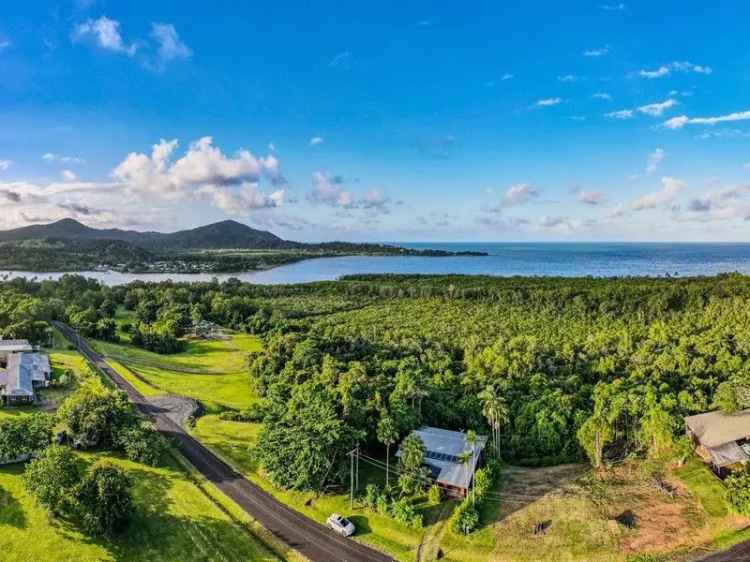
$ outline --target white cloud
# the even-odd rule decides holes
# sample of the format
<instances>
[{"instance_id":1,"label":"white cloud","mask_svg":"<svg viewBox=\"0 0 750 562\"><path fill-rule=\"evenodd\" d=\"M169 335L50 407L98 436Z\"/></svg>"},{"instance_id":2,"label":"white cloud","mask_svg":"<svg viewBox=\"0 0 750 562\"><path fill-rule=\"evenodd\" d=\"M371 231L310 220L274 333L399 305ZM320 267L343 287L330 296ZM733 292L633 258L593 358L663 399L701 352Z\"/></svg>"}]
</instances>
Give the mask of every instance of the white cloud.
<instances>
[{"instance_id":1,"label":"white cloud","mask_svg":"<svg viewBox=\"0 0 750 562\"><path fill-rule=\"evenodd\" d=\"M639 198L632 203L633 210L638 211L653 209L659 207L668 205L673 202L682 190L686 187L686 183L678 179L670 177L661 178L662 188L658 191L647 194Z\"/></svg>"},{"instance_id":2,"label":"white cloud","mask_svg":"<svg viewBox=\"0 0 750 562\"><path fill-rule=\"evenodd\" d=\"M178 140L167 141L163 140L153 146L151 155L140 153L130 153L115 169L112 174L132 193L148 193L170 199L193 198L205 198L224 211L238 215L247 214L253 209L277 207L284 203L285 193L283 189L267 195L259 191L259 185L262 178L269 179L273 185L285 183L280 172L278 160L274 157L258 158L246 150L241 150L233 157L228 157L212 144L212 137L204 137L190 145L184 156L172 163L172 156L178 145Z\"/></svg>"},{"instance_id":3,"label":"white cloud","mask_svg":"<svg viewBox=\"0 0 750 562\"><path fill-rule=\"evenodd\" d=\"M739 218L743 220L750 220L750 209L746 197L750 192L750 185L736 186L717 191L710 192L700 197L692 199L686 209L693 215L686 218L686 220L711 221L725 221Z\"/></svg>"},{"instance_id":4,"label":"white cloud","mask_svg":"<svg viewBox=\"0 0 750 562\"><path fill-rule=\"evenodd\" d=\"M684 115L672 118L663 123L666 128L673 129L679 129L688 124L693 124L714 125L718 123L750 120L750 110L738 112L725 115L712 117L702 117L690 118Z\"/></svg>"},{"instance_id":5,"label":"white cloud","mask_svg":"<svg viewBox=\"0 0 750 562\"><path fill-rule=\"evenodd\" d=\"M505 73L501 78L502 81L505 81L510 80L514 78L514 75L510 73Z\"/></svg>"},{"instance_id":6,"label":"white cloud","mask_svg":"<svg viewBox=\"0 0 750 562\"><path fill-rule=\"evenodd\" d=\"M352 57L352 53L348 51L344 51L335 55L329 62L328 66L332 68L337 68L348 69L350 65Z\"/></svg>"},{"instance_id":7,"label":"white cloud","mask_svg":"<svg viewBox=\"0 0 750 562\"><path fill-rule=\"evenodd\" d=\"M538 100L535 105L538 107L543 107L554 106L562 103L562 99L558 97L550 98L542 99Z\"/></svg>"},{"instance_id":8,"label":"white cloud","mask_svg":"<svg viewBox=\"0 0 750 562\"><path fill-rule=\"evenodd\" d=\"M675 106L679 103L672 99L668 99L663 102L649 104L641 106L637 108L639 112L652 116L661 116L665 110Z\"/></svg>"},{"instance_id":9,"label":"white cloud","mask_svg":"<svg viewBox=\"0 0 750 562\"><path fill-rule=\"evenodd\" d=\"M616 4L600 4L599 9L606 11L615 11L613 12L622 11L626 11L626 4L622 3L618 3Z\"/></svg>"},{"instance_id":10,"label":"white cloud","mask_svg":"<svg viewBox=\"0 0 750 562\"><path fill-rule=\"evenodd\" d=\"M620 110L611 112L605 114L605 118L606 117L624 120L633 118L633 110Z\"/></svg>"},{"instance_id":11,"label":"white cloud","mask_svg":"<svg viewBox=\"0 0 750 562\"><path fill-rule=\"evenodd\" d=\"M591 49L583 51L583 55L589 57L599 57L607 55L609 52L609 48L605 46L605 47Z\"/></svg>"},{"instance_id":12,"label":"white cloud","mask_svg":"<svg viewBox=\"0 0 750 562\"><path fill-rule=\"evenodd\" d=\"M508 207L522 205L539 196L539 191L535 188L528 184L522 183L520 184L516 184L507 189L502 198L502 206Z\"/></svg>"},{"instance_id":13,"label":"white cloud","mask_svg":"<svg viewBox=\"0 0 750 562\"><path fill-rule=\"evenodd\" d=\"M322 204L345 209L363 209L375 213L389 213L391 200L380 191L375 189L366 192L361 198L344 188L344 179L340 176L331 176L325 172L315 171L312 177L313 189L308 195L308 200L315 204Z\"/></svg>"},{"instance_id":14,"label":"white cloud","mask_svg":"<svg viewBox=\"0 0 750 562\"><path fill-rule=\"evenodd\" d=\"M79 178L77 176L73 171L66 169L65 169L61 171L61 175L63 179L63 180L68 181L70 182L75 181Z\"/></svg>"},{"instance_id":15,"label":"white cloud","mask_svg":"<svg viewBox=\"0 0 750 562\"><path fill-rule=\"evenodd\" d=\"M62 155L48 152L42 155L42 159L47 162L54 162L69 165L74 165L85 164L85 160L79 157Z\"/></svg>"},{"instance_id":16,"label":"white cloud","mask_svg":"<svg viewBox=\"0 0 750 562\"><path fill-rule=\"evenodd\" d=\"M152 26L151 36L158 44L157 56L161 66L175 60L187 59L192 56L192 51L180 38L173 24L153 23Z\"/></svg>"},{"instance_id":17,"label":"white cloud","mask_svg":"<svg viewBox=\"0 0 750 562\"><path fill-rule=\"evenodd\" d=\"M581 78L577 76L572 74L568 74L566 75L562 75L557 77L558 81L562 82L563 83L571 83L576 82Z\"/></svg>"},{"instance_id":18,"label":"white cloud","mask_svg":"<svg viewBox=\"0 0 750 562\"><path fill-rule=\"evenodd\" d=\"M597 99L605 100L606 101L610 101L614 98L608 93L604 92L598 92L594 94L593 93L592 98Z\"/></svg>"},{"instance_id":19,"label":"white cloud","mask_svg":"<svg viewBox=\"0 0 750 562\"><path fill-rule=\"evenodd\" d=\"M319 136L315 136L310 139L309 144L311 146L317 146L324 143L324 138Z\"/></svg>"},{"instance_id":20,"label":"white cloud","mask_svg":"<svg viewBox=\"0 0 750 562\"><path fill-rule=\"evenodd\" d=\"M6 171L12 166L13 162L10 160L0 160L0 171Z\"/></svg>"},{"instance_id":21,"label":"white cloud","mask_svg":"<svg viewBox=\"0 0 750 562\"><path fill-rule=\"evenodd\" d=\"M12 45L11 41L7 40L0 40L0 51L4 50L4 49L8 48Z\"/></svg>"},{"instance_id":22,"label":"white cloud","mask_svg":"<svg viewBox=\"0 0 750 562\"><path fill-rule=\"evenodd\" d=\"M97 45L103 49L125 54L129 56L135 55L137 48L137 44L133 43L129 45L125 43L119 31L120 24L117 20L110 19L105 16L102 16L96 20L90 19L76 26L73 31L71 39L75 42L91 39Z\"/></svg>"},{"instance_id":23,"label":"white cloud","mask_svg":"<svg viewBox=\"0 0 750 562\"><path fill-rule=\"evenodd\" d=\"M579 190L577 193L577 200L582 203L593 206L599 205L603 203L605 198L603 193L599 191L590 191Z\"/></svg>"},{"instance_id":24,"label":"white cloud","mask_svg":"<svg viewBox=\"0 0 750 562\"><path fill-rule=\"evenodd\" d=\"M645 171L647 174L651 174L655 172L660 164L663 160L665 156L665 151L661 148L656 148L653 152L648 155L647 161L647 165Z\"/></svg>"},{"instance_id":25,"label":"white cloud","mask_svg":"<svg viewBox=\"0 0 750 562\"><path fill-rule=\"evenodd\" d=\"M713 71L711 67L700 65L696 65L686 61L676 61L666 65L662 65L656 69L652 70L647 70L643 69L638 72L638 76L649 79L655 79L664 77L670 75L672 71L676 71L688 73L690 72L707 75L712 74Z\"/></svg>"}]
</instances>

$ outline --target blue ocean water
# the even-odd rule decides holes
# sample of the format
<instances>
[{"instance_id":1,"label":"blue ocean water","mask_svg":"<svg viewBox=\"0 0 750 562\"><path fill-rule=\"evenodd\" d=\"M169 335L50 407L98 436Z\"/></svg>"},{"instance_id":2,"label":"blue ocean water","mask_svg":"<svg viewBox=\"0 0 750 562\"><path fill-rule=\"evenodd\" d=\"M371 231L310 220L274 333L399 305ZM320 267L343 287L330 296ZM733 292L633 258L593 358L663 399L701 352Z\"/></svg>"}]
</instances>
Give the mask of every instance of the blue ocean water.
<instances>
[{"instance_id":1,"label":"blue ocean water","mask_svg":"<svg viewBox=\"0 0 750 562\"><path fill-rule=\"evenodd\" d=\"M207 274L124 274L113 272L88 272L84 274L110 285L124 284L137 279L151 281L171 279L177 281L197 281L235 277L248 282L267 284L297 283L337 279L344 275L363 273L442 274L476 274L506 276L561 276L568 277L591 276L597 277L634 276L694 276L733 272L750 273L750 243L397 243L409 248L486 252L488 256L422 257L377 257L357 256L311 259L265 271L215 275ZM60 273L0 272L1 275L47 278L58 278Z\"/></svg>"}]
</instances>

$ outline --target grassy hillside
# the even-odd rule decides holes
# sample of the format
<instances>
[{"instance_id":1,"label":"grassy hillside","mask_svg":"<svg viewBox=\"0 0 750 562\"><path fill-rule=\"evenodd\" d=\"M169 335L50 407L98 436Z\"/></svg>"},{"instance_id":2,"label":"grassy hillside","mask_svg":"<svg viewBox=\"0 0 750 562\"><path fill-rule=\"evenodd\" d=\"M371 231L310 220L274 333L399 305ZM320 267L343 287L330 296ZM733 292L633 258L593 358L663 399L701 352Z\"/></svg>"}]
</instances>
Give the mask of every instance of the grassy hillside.
<instances>
[{"instance_id":1,"label":"grassy hillside","mask_svg":"<svg viewBox=\"0 0 750 562\"><path fill-rule=\"evenodd\" d=\"M108 455L85 455L89 461L105 458L119 465L135 480L134 493L136 513L128 529L114 541L90 540L64 521L52 520L25 490L22 481L22 465L0 467L0 556L4 562L39 560L47 562L75 562L101 561L134 562L179 561L186 562L279 560L270 550L240 522L234 520L174 462L162 468L152 468Z\"/></svg>"}]
</instances>

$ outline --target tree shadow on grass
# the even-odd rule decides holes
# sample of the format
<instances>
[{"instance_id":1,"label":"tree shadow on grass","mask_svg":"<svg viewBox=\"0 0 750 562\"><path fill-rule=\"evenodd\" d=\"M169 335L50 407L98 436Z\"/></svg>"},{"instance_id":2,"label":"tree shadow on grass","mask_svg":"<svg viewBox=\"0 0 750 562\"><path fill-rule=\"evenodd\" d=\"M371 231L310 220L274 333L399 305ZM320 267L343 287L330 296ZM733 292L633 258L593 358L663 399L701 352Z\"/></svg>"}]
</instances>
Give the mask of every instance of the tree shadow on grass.
<instances>
[{"instance_id":1,"label":"tree shadow on grass","mask_svg":"<svg viewBox=\"0 0 750 562\"><path fill-rule=\"evenodd\" d=\"M0 528L5 525L12 526L21 529L26 528L26 516L22 505L11 493L4 489L0 488Z\"/></svg>"}]
</instances>

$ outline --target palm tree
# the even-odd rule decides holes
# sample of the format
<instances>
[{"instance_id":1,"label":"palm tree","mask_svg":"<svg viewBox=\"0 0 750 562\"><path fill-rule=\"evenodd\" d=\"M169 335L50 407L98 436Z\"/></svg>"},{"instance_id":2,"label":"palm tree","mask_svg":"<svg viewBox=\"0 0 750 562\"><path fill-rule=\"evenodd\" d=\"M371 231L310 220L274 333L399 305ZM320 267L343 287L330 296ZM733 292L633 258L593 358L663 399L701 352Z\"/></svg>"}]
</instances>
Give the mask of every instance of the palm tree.
<instances>
[{"instance_id":1,"label":"palm tree","mask_svg":"<svg viewBox=\"0 0 750 562\"><path fill-rule=\"evenodd\" d=\"M482 402L483 414L491 427L493 440L493 447L495 450L495 455L500 458L500 428L508 422L508 408L505 399L497 390L493 385L488 385L478 396Z\"/></svg>"},{"instance_id":2,"label":"palm tree","mask_svg":"<svg viewBox=\"0 0 750 562\"><path fill-rule=\"evenodd\" d=\"M386 470L386 489L389 485L389 453L390 447L398 438L399 434L394 421L386 412L383 412L377 426L377 439L386 446L387 451Z\"/></svg>"}]
</instances>

